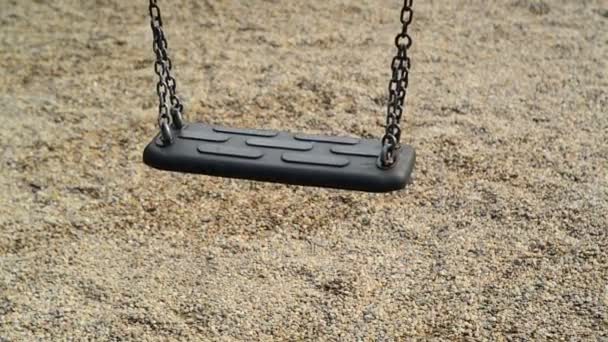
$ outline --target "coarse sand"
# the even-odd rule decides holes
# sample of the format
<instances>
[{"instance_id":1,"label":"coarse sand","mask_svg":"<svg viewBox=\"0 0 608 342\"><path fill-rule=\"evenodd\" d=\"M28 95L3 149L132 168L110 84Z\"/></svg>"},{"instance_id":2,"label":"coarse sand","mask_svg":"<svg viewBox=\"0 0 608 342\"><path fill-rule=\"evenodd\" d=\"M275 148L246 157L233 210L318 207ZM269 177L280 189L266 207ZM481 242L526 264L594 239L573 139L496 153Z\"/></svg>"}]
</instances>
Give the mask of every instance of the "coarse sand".
<instances>
[{"instance_id":1,"label":"coarse sand","mask_svg":"<svg viewBox=\"0 0 608 342\"><path fill-rule=\"evenodd\" d=\"M418 150L414 183L404 191L379 195L166 173L147 168L141 161L142 150L156 132L157 103L149 21L146 1L92 0L32 1L0 0L0 341L120 340L281 341L521 340L608 341L608 1L604 0L428 0L415 2L411 76L402 138ZM399 30L399 1L373 0L224 0L160 0L180 95L185 101L187 119L218 124L318 133L375 137L382 134L394 37Z\"/></svg>"}]
</instances>

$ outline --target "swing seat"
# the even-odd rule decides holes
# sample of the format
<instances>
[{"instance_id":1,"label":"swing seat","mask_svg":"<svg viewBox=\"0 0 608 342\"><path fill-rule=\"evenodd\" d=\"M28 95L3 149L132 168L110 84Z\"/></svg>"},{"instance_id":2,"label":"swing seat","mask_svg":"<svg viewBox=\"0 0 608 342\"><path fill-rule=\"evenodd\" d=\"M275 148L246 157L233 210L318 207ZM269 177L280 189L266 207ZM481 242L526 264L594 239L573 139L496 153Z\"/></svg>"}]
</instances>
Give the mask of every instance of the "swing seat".
<instances>
[{"instance_id":1,"label":"swing seat","mask_svg":"<svg viewBox=\"0 0 608 342\"><path fill-rule=\"evenodd\" d=\"M195 123L191 123L179 130L173 129L174 142L165 147L158 135L146 148L143 157L145 164L161 170L297 185L322 187L373 192L388 192L404 188L410 179L415 160L415 153L412 147L403 144L399 150L395 165L387 169L380 167L378 160L381 150L381 142L377 140L343 137L321 136L264 130L232 128Z\"/></svg>"}]
</instances>

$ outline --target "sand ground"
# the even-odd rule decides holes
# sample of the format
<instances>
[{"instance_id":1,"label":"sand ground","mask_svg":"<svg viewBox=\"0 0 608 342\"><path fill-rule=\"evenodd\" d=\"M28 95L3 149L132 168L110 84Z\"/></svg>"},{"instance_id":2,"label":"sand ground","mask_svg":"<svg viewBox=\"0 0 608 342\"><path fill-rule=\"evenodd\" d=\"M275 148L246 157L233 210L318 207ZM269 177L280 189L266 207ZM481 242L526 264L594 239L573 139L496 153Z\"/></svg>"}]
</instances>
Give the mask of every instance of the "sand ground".
<instances>
[{"instance_id":1,"label":"sand ground","mask_svg":"<svg viewBox=\"0 0 608 342\"><path fill-rule=\"evenodd\" d=\"M443 340L608 340L608 0L415 1L413 64L404 139L417 148L418 160L414 184L400 193L377 195L164 173L147 168L140 160L143 147L155 133L155 101L151 43L145 2L110 0L0 1L0 341L65 340L282 340L393 341L417 338ZM180 92L186 103L188 119L246 127L263 127L322 133L378 136L382 129L393 37L398 30L399 1L372 0L244 1L161 1Z\"/></svg>"}]
</instances>

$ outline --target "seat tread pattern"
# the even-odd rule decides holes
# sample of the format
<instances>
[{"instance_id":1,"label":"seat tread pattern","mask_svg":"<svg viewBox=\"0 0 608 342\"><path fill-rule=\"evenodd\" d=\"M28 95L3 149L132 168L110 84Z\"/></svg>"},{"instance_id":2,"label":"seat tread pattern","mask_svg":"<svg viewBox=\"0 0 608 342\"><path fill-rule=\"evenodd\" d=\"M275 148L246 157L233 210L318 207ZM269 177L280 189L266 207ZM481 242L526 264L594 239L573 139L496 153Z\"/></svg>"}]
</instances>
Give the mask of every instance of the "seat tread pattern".
<instances>
[{"instance_id":1,"label":"seat tread pattern","mask_svg":"<svg viewBox=\"0 0 608 342\"><path fill-rule=\"evenodd\" d=\"M396 165L389 169L383 169L378 166L378 158L381 148L380 140L376 140L347 137L337 137L290 133L271 130L247 129L213 126L197 123L192 123L172 133L177 137L171 145L162 147L157 136L144 150L144 162L154 168L171 171L299 185L323 187L374 192L387 192L401 189L409 182L415 161L415 154L412 147L405 145L400 148Z\"/></svg>"}]
</instances>

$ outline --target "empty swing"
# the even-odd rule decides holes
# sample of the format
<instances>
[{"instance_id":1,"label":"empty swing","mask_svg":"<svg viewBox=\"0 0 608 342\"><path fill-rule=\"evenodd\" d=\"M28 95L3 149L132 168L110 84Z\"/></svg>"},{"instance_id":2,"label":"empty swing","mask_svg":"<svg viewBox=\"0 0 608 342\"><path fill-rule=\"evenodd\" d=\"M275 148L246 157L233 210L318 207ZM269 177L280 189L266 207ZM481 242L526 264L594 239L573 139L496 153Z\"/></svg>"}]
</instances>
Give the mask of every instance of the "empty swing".
<instances>
[{"instance_id":1,"label":"empty swing","mask_svg":"<svg viewBox=\"0 0 608 342\"><path fill-rule=\"evenodd\" d=\"M401 133L400 123L404 109L410 66L410 59L407 54L412 42L408 29L413 17L412 0L405 0L401 13L402 30L395 39L397 54L391 62L392 76L389 85L389 94L385 132L381 139L328 136L283 132L265 129L247 129L197 123L186 123L183 118L183 106L177 94L175 78L171 75L172 63L168 55L168 44L164 33L160 9L156 0L149 0L149 9L153 39L153 48L156 58L154 69L159 78L156 89L159 99L158 123L160 131L145 149L143 159L147 165L161 170L298 185L375 192L388 192L404 188L409 181L415 162L415 151L411 146L400 143Z\"/></svg>"}]
</instances>

